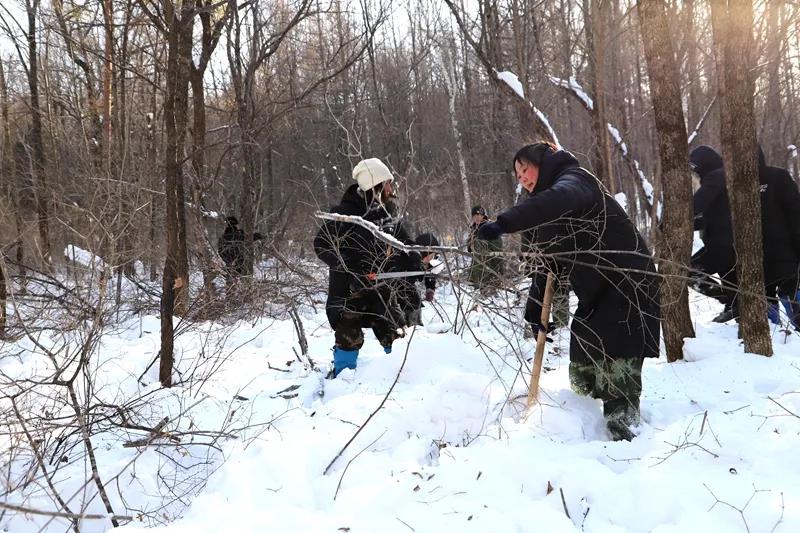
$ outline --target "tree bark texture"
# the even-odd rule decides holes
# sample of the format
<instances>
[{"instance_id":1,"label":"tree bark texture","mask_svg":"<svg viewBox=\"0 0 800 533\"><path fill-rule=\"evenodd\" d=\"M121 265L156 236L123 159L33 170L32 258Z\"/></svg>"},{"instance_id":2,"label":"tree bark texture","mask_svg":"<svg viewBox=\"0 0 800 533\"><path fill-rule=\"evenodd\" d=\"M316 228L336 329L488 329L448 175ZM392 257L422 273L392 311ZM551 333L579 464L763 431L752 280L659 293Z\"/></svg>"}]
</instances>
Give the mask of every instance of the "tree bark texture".
<instances>
[{"instance_id":1,"label":"tree bark texture","mask_svg":"<svg viewBox=\"0 0 800 533\"><path fill-rule=\"evenodd\" d=\"M753 53L753 14L751 0L711 0L714 39L717 45L718 84L721 114L720 130L728 193L731 209L735 247L737 252L737 274L739 286L740 334L744 342L745 351L768 356L772 355L771 335L767 319L762 256L761 216L756 153L756 127L754 111L754 80L751 72Z\"/></svg>"},{"instance_id":2,"label":"tree bark texture","mask_svg":"<svg viewBox=\"0 0 800 533\"><path fill-rule=\"evenodd\" d=\"M695 336L688 301L687 278L692 248L693 226L691 177L688 166L688 143L681 98L680 73L675 59L666 12L661 0L638 0L638 13L649 77L662 172L663 194L663 228L662 239L659 245L659 272L662 276L661 291L662 324L668 361L672 362L683 358L683 338Z\"/></svg>"}]
</instances>

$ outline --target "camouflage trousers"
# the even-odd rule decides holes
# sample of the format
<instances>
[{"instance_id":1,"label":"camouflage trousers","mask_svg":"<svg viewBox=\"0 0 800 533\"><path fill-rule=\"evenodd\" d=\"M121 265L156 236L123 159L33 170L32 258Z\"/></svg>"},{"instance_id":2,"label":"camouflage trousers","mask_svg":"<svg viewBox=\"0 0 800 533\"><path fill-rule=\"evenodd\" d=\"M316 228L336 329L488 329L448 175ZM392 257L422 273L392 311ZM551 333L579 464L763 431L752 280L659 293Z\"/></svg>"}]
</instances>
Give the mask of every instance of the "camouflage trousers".
<instances>
[{"instance_id":1,"label":"camouflage trousers","mask_svg":"<svg viewBox=\"0 0 800 533\"><path fill-rule=\"evenodd\" d=\"M576 393L603 400L604 414L609 431L614 440L631 440L634 435L628 427L638 425L640 418L640 397L642 389L641 371L643 362L643 358L630 358L604 361L590 364L569 363L569 375L571 387Z\"/></svg>"},{"instance_id":2,"label":"camouflage trousers","mask_svg":"<svg viewBox=\"0 0 800 533\"><path fill-rule=\"evenodd\" d=\"M335 345L345 350L358 350L364 345L364 336L362 328L371 327L377 339L382 346L387 347L391 347L394 340L401 337L395 326L387 320L381 317L370 317L355 313L345 312L335 327Z\"/></svg>"}]
</instances>

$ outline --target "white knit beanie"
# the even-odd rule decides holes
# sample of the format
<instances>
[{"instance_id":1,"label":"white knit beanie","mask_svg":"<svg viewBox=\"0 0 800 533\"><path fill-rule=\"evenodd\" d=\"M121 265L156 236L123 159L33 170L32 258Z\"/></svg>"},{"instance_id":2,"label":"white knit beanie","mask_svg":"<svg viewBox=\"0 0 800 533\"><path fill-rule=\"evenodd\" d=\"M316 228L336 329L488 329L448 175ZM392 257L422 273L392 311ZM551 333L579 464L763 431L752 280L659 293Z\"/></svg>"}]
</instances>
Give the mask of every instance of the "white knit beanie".
<instances>
[{"instance_id":1,"label":"white knit beanie","mask_svg":"<svg viewBox=\"0 0 800 533\"><path fill-rule=\"evenodd\" d=\"M391 172L381 160L377 158L370 158L361 161L354 167L352 175L357 182L361 190L365 192L386 181L393 181L394 179Z\"/></svg>"}]
</instances>

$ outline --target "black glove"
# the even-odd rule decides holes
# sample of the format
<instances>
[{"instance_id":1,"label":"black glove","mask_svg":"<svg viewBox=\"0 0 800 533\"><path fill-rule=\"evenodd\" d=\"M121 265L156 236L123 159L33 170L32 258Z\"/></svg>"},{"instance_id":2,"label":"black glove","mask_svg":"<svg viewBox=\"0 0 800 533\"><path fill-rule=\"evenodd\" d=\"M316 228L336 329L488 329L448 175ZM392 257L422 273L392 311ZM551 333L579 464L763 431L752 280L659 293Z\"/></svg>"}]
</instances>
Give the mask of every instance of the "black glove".
<instances>
[{"instance_id":1,"label":"black glove","mask_svg":"<svg viewBox=\"0 0 800 533\"><path fill-rule=\"evenodd\" d=\"M543 325L536 323L530 323L531 327L536 337L538 337L538 334L540 331L545 333L546 337L545 338L546 342L553 342L553 339L549 335L556 330L556 326L551 323L546 329Z\"/></svg>"},{"instance_id":2,"label":"black glove","mask_svg":"<svg viewBox=\"0 0 800 533\"><path fill-rule=\"evenodd\" d=\"M484 240L494 240L500 237L504 232L503 230L497 222L490 222L484 224L480 226L477 232L477 238Z\"/></svg>"}]
</instances>

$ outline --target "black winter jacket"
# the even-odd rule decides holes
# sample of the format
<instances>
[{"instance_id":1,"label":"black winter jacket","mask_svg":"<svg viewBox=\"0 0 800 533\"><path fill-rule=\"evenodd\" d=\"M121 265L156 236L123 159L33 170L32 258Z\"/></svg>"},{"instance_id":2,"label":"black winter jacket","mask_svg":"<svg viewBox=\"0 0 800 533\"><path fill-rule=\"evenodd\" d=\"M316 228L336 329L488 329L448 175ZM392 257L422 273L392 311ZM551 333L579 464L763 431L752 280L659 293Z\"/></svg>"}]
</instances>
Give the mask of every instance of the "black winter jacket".
<instances>
[{"instance_id":1,"label":"black winter jacket","mask_svg":"<svg viewBox=\"0 0 800 533\"><path fill-rule=\"evenodd\" d=\"M559 151L545 157L539 170L539 178L533 193L524 201L500 214L496 221L506 233L535 229L531 243L541 254L553 254L544 260L557 275L567 277L579 301L571 327L570 357L572 361L585 364L611 358L657 357L659 352L660 324L659 285L654 265L646 243L615 199L608 194L596 178L578 165L578 161L569 152ZM531 295L534 301L541 302L547 275L539 273L533 276ZM529 313L531 317L539 317L541 312L540 308Z\"/></svg>"},{"instance_id":2,"label":"black winter jacket","mask_svg":"<svg viewBox=\"0 0 800 533\"><path fill-rule=\"evenodd\" d=\"M325 221L313 241L316 255L329 266L329 287L326 309L331 326L335 328L341 313L347 303L347 299L355 293L361 291L361 297L383 299L376 291L372 291L374 284L367 279L367 274L400 270L422 270L418 254L406 254L395 251L380 241L367 229L352 223L333 221ZM390 214L391 206L369 201L371 197L359 191L357 183L346 190L340 203L330 209L332 213L357 216L375 224L385 232L393 236L405 244L413 244L413 240L401 221Z\"/></svg>"},{"instance_id":3,"label":"black winter jacket","mask_svg":"<svg viewBox=\"0 0 800 533\"><path fill-rule=\"evenodd\" d=\"M692 150L690 157L690 162L700 177L700 188L694 193L694 215L696 220L702 216L702 226L695 225L695 229L701 229L701 237L706 247L733 247L733 241L731 217L722 157L714 150L707 146L700 146Z\"/></svg>"},{"instance_id":4,"label":"black winter jacket","mask_svg":"<svg viewBox=\"0 0 800 533\"><path fill-rule=\"evenodd\" d=\"M797 274L798 263L800 262L800 193L790 174L784 169L768 166L766 164L763 152L759 149L759 169L762 233L764 255L765 277L769 278L771 273L783 277L785 272Z\"/></svg>"}]
</instances>

